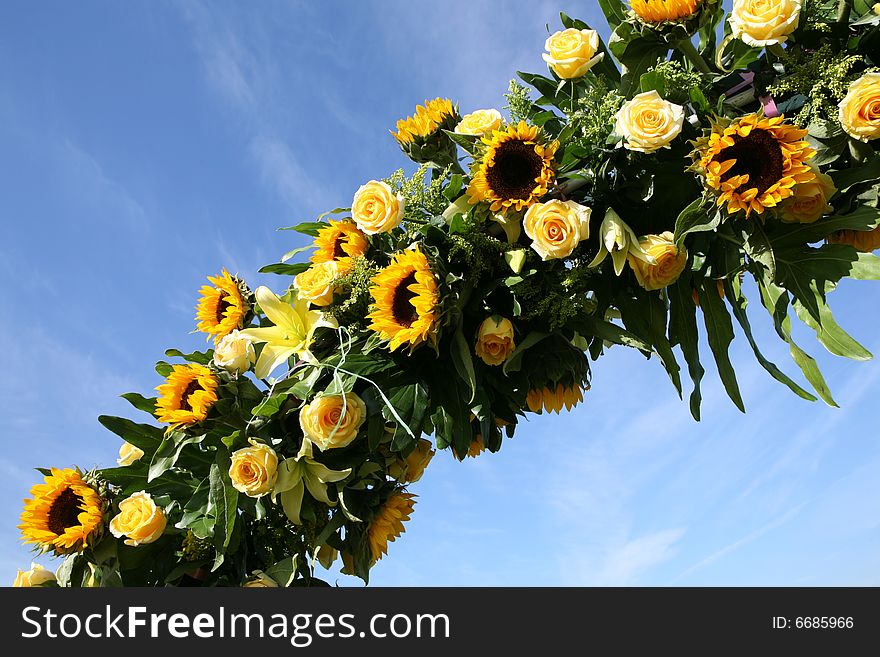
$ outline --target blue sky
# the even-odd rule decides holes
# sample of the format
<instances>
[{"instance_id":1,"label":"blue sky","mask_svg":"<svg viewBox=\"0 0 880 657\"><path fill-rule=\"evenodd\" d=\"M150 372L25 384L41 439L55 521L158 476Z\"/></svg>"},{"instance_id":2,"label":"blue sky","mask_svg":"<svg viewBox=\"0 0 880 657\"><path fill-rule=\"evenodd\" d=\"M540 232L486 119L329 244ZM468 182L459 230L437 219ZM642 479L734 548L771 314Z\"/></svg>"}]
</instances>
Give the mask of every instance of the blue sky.
<instances>
[{"instance_id":1,"label":"blue sky","mask_svg":"<svg viewBox=\"0 0 880 657\"><path fill-rule=\"evenodd\" d=\"M546 24L557 30L560 9L602 28L594 3L460 1L306 2L107 2L4 2L0 8L0 340L0 581L30 562L31 554L17 543L20 502L38 476L32 466L112 465L119 443L95 421L98 413L134 414L117 395L132 390L148 393L159 382L151 366L168 347L201 348L204 339L193 334L196 293L205 276L226 267L256 284L281 285L279 278L254 272L302 241L274 230L348 203L359 184L408 165L387 131L423 99L449 95L465 110L500 106L514 70L541 71ZM749 413L743 416L727 401L709 362L703 423L694 423L658 365L620 347L598 362L587 402L563 417L536 417L497 453L459 464L447 453L438 454L422 480L412 488L421 496L406 534L372 572L378 585L880 585L880 444L876 438L880 364L836 360L800 329L799 340L820 362L842 409L801 401L759 370L741 336L732 353ZM831 298L839 321L872 352L880 352L876 322L880 285L847 281ZM753 303L752 320L765 351L790 373L796 373L762 309Z\"/></svg>"}]
</instances>

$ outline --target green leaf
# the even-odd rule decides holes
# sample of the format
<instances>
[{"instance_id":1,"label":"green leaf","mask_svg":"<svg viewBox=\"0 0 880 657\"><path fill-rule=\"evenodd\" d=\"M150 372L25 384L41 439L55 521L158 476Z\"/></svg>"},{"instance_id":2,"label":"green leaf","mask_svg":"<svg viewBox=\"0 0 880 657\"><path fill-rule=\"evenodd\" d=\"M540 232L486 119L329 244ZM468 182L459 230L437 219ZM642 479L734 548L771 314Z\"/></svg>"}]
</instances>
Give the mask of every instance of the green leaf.
<instances>
[{"instance_id":1,"label":"green leaf","mask_svg":"<svg viewBox=\"0 0 880 657\"><path fill-rule=\"evenodd\" d=\"M282 263L286 262L292 258L300 253L308 250L314 247L310 244L305 246L304 246L293 249L284 254L281 258Z\"/></svg>"},{"instance_id":2,"label":"green leaf","mask_svg":"<svg viewBox=\"0 0 880 657\"><path fill-rule=\"evenodd\" d=\"M870 360L873 356L868 350L853 338L837 323L829 305L822 299L819 305L819 310L821 322L817 322L804 307L800 302L796 301L793 305L798 317L807 325L815 331L818 339L829 352L835 355L855 360L862 361ZM821 299L821 295L816 296Z\"/></svg>"},{"instance_id":3,"label":"green leaf","mask_svg":"<svg viewBox=\"0 0 880 657\"><path fill-rule=\"evenodd\" d=\"M273 263L260 268L259 273L269 273L283 275L295 276L305 271L309 267L309 263L297 263L293 264L279 263Z\"/></svg>"},{"instance_id":4,"label":"green leaf","mask_svg":"<svg viewBox=\"0 0 880 657\"><path fill-rule=\"evenodd\" d=\"M853 264L850 275L853 279L862 280L880 280L880 257L869 253L857 253L857 259Z\"/></svg>"},{"instance_id":5,"label":"green leaf","mask_svg":"<svg viewBox=\"0 0 880 657\"><path fill-rule=\"evenodd\" d=\"M839 194L845 193L852 187L858 184L866 182L875 183L880 179L880 157L875 157L873 160L848 169L828 172L832 179Z\"/></svg>"},{"instance_id":6,"label":"green leaf","mask_svg":"<svg viewBox=\"0 0 880 657\"><path fill-rule=\"evenodd\" d=\"M318 221L320 222L303 222L291 227L280 228L277 230L292 230L309 236L316 237L321 229L328 227L327 223ZM332 212L334 213L338 213L338 211L346 211L346 209L340 209Z\"/></svg>"},{"instance_id":7,"label":"green leaf","mask_svg":"<svg viewBox=\"0 0 880 657\"><path fill-rule=\"evenodd\" d=\"M689 401L690 410L695 420L700 421L701 391L701 382L705 372L700 361L698 327L696 319L696 305L693 299L692 279L688 276L682 276L675 284L667 288L670 302L670 339L679 345L688 367L688 373L693 384L693 388Z\"/></svg>"},{"instance_id":8,"label":"green leaf","mask_svg":"<svg viewBox=\"0 0 880 657\"><path fill-rule=\"evenodd\" d=\"M775 253L761 220L750 222L747 238L744 244L744 248L749 257L766 268L771 279L776 280L777 274L777 263Z\"/></svg>"},{"instance_id":9,"label":"green leaf","mask_svg":"<svg viewBox=\"0 0 880 657\"><path fill-rule=\"evenodd\" d=\"M298 570L297 563L299 555L295 554L271 565L264 573L281 587L288 587L293 581Z\"/></svg>"},{"instance_id":10,"label":"green leaf","mask_svg":"<svg viewBox=\"0 0 880 657\"><path fill-rule=\"evenodd\" d=\"M405 426L400 425L388 408L383 408L383 416L390 422L394 422L396 426L391 445L392 451L405 452L410 445L421 436L423 423L427 413L428 395L424 386L420 383L410 383L389 389L386 393L387 397L397 414L403 421Z\"/></svg>"},{"instance_id":11,"label":"green leaf","mask_svg":"<svg viewBox=\"0 0 880 657\"><path fill-rule=\"evenodd\" d=\"M799 247L806 243L814 243L823 240L832 233L843 230L857 230L864 231L871 230L880 225L880 210L866 205L860 205L851 213L844 215L837 215L819 220L810 224L776 224L768 234L769 241L775 249L782 249Z\"/></svg>"},{"instance_id":12,"label":"green leaf","mask_svg":"<svg viewBox=\"0 0 880 657\"><path fill-rule=\"evenodd\" d=\"M191 436L179 431L173 431L166 434L158 448L153 455L150 463L147 481L150 482L163 474L175 466L184 447L202 440L203 436Z\"/></svg>"},{"instance_id":13,"label":"green leaf","mask_svg":"<svg viewBox=\"0 0 880 657\"><path fill-rule=\"evenodd\" d=\"M776 251L777 275L775 282L784 286L799 300L817 322L822 322L819 306L823 299L823 294L817 294L817 290L825 290L827 282L835 283L848 274L858 259L856 251L852 247L838 244L825 244L818 248L804 246L783 251Z\"/></svg>"},{"instance_id":14,"label":"green leaf","mask_svg":"<svg viewBox=\"0 0 880 657\"><path fill-rule=\"evenodd\" d=\"M702 197L694 201L683 210L679 215L676 221L674 237L676 244L680 246L688 234L699 232L711 231L718 227L720 220L720 215L714 211L710 214L704 206Z\"/></svg>"},{"instance_id":15,"label":"green leaf","mask_svg":"<svg viewBox=\"0 0 880 657\"><path fill-rule=\"evenodd\" d=\"M229 454L224 450L219 450L215 464L211 465L209 476L209 504L215 518L213 541L216 553L212 571L216 571L223 564L225 552L230 543L237 517L237 504L239 493L232 485L228 475L230 460Z\"/></svg>"},{"instance_id":16,"label":"green leaf","mask_svg":"<svg viewBox=\"0 0 880 657\"><path fill-rule=\"evenodd\" d=\"M163 430L151 425L139 424L127 419L111 416L101 415L97 419L103 426L119 436L124 440L144 451L146 457L152 457L163 439Z\"/></svg>"},{"instance_id":17,"label":"green leaf","mask_svg":"<svg viewBox=\"0 0 880 657\"><path fill-rule=\"evenodd\" d=\"M619 24L627 20L627 8L621 0L598 0L598 3L603 12L611 30L616 29Z\"/></svg>"},{"instance_id":18,"label":"green leaf","mask_svg":"<svg viewBox=\"0 0 880 657\"><path fill-rule=\"evenodd\" d=\"M718 294L717 287L713 280L703 281L697 289L707 331L708 341L716 362L718 371L724 387L730 398L741 412L745 411L734 369L730 363L728 349L734 337L732 322L725 305Z\"/></svg>"},{"instance_id":19,"label":"green leaf","mask_svg":"<svg viewBox=\"0 0 880 657\"><path fill-rule=\"evenodd\" d=\"M510 372L516 372L520 370L524 352L549 336L549 334L537 331L533 331L526 336L516 347L502 367L502 371L505 376Z\"/></svg>"},{"instance_id":20,"label":"green leaf","mask_svg":"<svg viewBox=\"0 0 880 657\"><path fill-rule=\"evenodd\" d=\"M478 150L477 145L479 143L480 137L476 135L470 135L457 133L449 130L442 130L450 139L454 143L460 147L469 155L473 157L476 156ZM454 200L455 196L450 198L444 194L448 200Z\"/></svg>"},{"instance_id":21,"label":"green leaf","mask_svg":"<svg viewBox=\"0 0 880 657\"><path fill-rule=\"evenodd\" d=\"M605 341L638 349L647 352L652 350L651 345L640 337L620 326L611 322L592 315L585 315L572 324L580 333L597 337Z\"/></svg>"},{"instance_id":22,"label":"green leaf","mask_svg":"<svg viewBox=\"0 0 880 657\"><path fill-rule=\"evenodd\" d=\"M146 398L138 393L132 392L121 395L121 397L127 400L135 408L151 415L154 416L156 411L156 398Z\"/></svg>"},{"instance_id":23,"label":"green leaf","mask_svg":"<svg viewBox=\"0 0 880 657\"><path fill-rule=\"evenodd\" d=\"M816 397L805 390L780 370L774 363L770 361L762 354L754 337L746 311L747 305L747 299L742 293L738 280L732 281L728 278L725 282L725 291L734 315L742 328L758 362L774 379L785 385L798 396L809 401L817 401Z\"/></svg>"},{"instance_id":24,"label":"green leaf","mask_svg":"<svg viewBox=\"0 0 880 657\"><path fill-rule=\"evenodd\" d=\"M452 362L459 376L468 386L470 392L470 396L467 402L472 402L476 393L476 377L474 369L470 345L464 335L463 328L460 326L453 336L451 347Z\"/></svg>"},{"instance_id":25,"label":"green leaf","mask_svg":"<svg viewBox=\"0 0 880 657\"><path fill-rule=\"evenodd\" d=\"M790 352L793 359L822 400L831 407L839 407L832 397L831 392L814 359L801 349L794 341L791 336L791 323L787 312L789 301L787 292L782 288L765 279L758 282L763 304L773 318L775 327L780 337L789 344Z\"/></svg>"},{"instance_id":26,"label":"green leaf","mask_svg":"<svg viewBox=\"0 0 880 657\"><path fill-rule=\"evenodd\" d=\"M162 361L158 361L155 366L155 370L161 377L166 378L170 375L173 370L172 365L166 362Z\"/></svg>"},{"instance_id":27,"label":"green leaf","mask_svg":"<svg viewBox=\"0 0 880 657\"><path fill-rule=\"evenodd\" d=\"M207 350L204 352L195 351L191 353L187 354L175 349L168 349L165 353L166 356L171 357L178 357L190 362L192 362L204 365L209 365L213 359L213 350Z\"/></svg>"},{"instance_id":28,"label":"green leaf","mask_svg":"<svg viewBox=\"0 0 880 657\"><path fill-rule=\"evenodd\" d=\"M288 398L292 397L297 398L296 390L289 390L266 397L262 402L252 409L252 414L259 417L271 417L278 413L281 408Z\"/></svg>"},{"instance_id":29,"label":"green leaf","mask_svg":"<svg viewBox=\"0 0 880 657\"><path fill-rule=\"evenodd\" d=\"M640 76L640 89L642 93L650 91L656 90L661 97L665 97L667 92L665 81L665 77L661 74L655 71L651 71Z\"/></svg>"},{"instance_id":30,"label":"green leaf","mask_svg":"<svg viewBox=\"0 0 880 657\"><path fill-rule=\"evenodd\" d=\"M679 396L683 396L680 374L680 367L667 337L667 329L668 311L665 301L658 292L646 292L640 288L631 296L623 297L618 300L618 305L622 320L626 328L634 334L650 342L653 352L658 355L665 369Z\"/></svg>"}]
</instances>

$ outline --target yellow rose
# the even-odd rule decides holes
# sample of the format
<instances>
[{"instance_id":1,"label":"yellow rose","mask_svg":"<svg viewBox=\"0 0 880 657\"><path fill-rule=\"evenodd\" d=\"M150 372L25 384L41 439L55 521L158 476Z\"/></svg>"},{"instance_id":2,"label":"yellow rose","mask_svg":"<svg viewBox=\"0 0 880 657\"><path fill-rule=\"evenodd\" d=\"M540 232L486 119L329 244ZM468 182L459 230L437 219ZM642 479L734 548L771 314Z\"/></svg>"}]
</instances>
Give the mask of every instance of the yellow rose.
<instances>
[{"instance_id":1,"label":"yellow rose","mask_svg":"<svg viewBox=\"0 0 880 657\"><path fill-rule=\"evenodd\" d=\"M250 497L256 498L269 493L274 486L277 475L278 458L274 450L268 445L251 440L251 447L243 448L238 450L232 454L229 476L234 488Z\"/></svg>"},{"instance_id":2,"label":"yellow rose","mask_svg":"<svg viewBox=\"0 0 880 657\"><path fill-rule=\"evenodd\" d=\"M219 340L215 346L213 360L215 365L231 374L239 376L250 369L256 359L256 353L252 340L236 329Z\"/></svg>"},{"instance_id":3,"label":"yellow rose","mask_svg":"<svg viewBox=\"0 0 880 657\"><path fill-rule=\"evenodd\" d=\"M294 277L294 286L299 293L299 298L306 300L317 306L326 306L332 303L335 290L332 283L339 276L338 269L338 263L334 260L311 265L307 270Z\"/></svg>"},{"instance_id":4,"label":"yellow rose","mask_svg":"<svg viewBox=\"0 0 880 657\"><path fill-rule=\"evenodd\" d=\"M514 327L509 319L495 316L484 320L479 328L475 351L477 356L488 365L501 365L510 355L516 347L514 340Z\"/></svg>"},{"instance_id":5,"label":"yellow rose","mask_svg":"<svg viewBox=\"0 0 880 657\"><path fill-rule=\"evenodd\" d=\"M401 194L396 194L387 183L373 180L360 187L354 196L352 208L352 217L360 230L369 235L388 232L397 227L403 218L405 202Z\"/></svg>"},{"instance_id":6,"label":"yellow rose","mask_svg":"<svg viewBox=\"0 0 880 657\"><path fill-rule=\"evenodd\" d=\"M278 583L263 572L259 571L255 571L250 579L243 584L243 588L278 588Z\"/></svg>"},{"instance_id":7,"label":"yellow rose","mask_svg":"<svg viewBox=\"0 0 880 657\"><path fill-rule=\"evenodd\" d=\"M836 188L830 176L820 172L816 167L812 166L816 177L813 181L799 184L794 187L794 195L785 200L781 207L781 220L790 223L813 223L824 215L833 212L834 208L827 201L836 193Z\"/></svg>"},{"instance_id":8,"label":"yellow rose","mask_svg":"<svg viewBox=\"0 0 880 657\"><path fill-rule=\"evenodd\" d=\"M880 249L880 226L871 230L866 231L852 230L844 230L834 233L827 238L828 242L834 244L844 244L849 245L861 252L870 253L876 250Z\"/></svg>"},{"instance_id":9,"label":"yellow rose","mask_svg":"<svg viewBox=\"0 0 880 657\"><path fill-rule=\"evenodd\" d=\"M571 201L552 200L548 202L535 204L529 207L524 216L524 230L532 242L532 248L545 260L564 258L570 255L580 242L588 238L591 209Z\"/></svg>"},{"instance_id":10,"label":"yellow rose","mask_svg":"<svg viewBox=\"0 0 880 657\"><path fill-rule=\"evenodd\" d=\"M668 231L658 235L648 235L640 239L639 244L653 260L653 264L639 258L629 257L629 262L636 276L638 282L644 289L649 291L661 289L675 282L683 271L687 261L687 251L683 248L679 250L674 243L674 235Z\"/></svg>"},{"instance_id":11,"label":"yellow rose","mask_svg":"<svg viewBox=\"0 0 880 657\"><path fill-rule=\"evenodd\" d=\"M600 42L598 33L594 30L569 28L552 34L546 41L545 46L546 53L542 55L543 59L557 76L562 79L573 79L582 77L597 63L604 57L604 53L598 53Z\"/></svg>"},{"instance_id":12,"label":"yellow rose","mask_svg":"<svg viewBox=\"0 0 880 657\"><path fill-rule=\"evenodd\" d=\"M117 464L121 467L128 466L140 460L144 455L144 451L127 442L123 442L119 450L119 457L117 460Z\"/></svg>"},{"instance_id":13,"label":"yellow rose","mask_svg":"<svg viewBox=\"0 0 880 657\"><path fill-rule=\"evenodd\" d=\"M494 109L481 109L465 115L455 128L454 132L460 134L479 136L489 133L500 128L503 122L502 116L498 110Z\"/></svg>"},{"instance_id":14,"label":"yellow rose","mask_svg":"<svg viewBox=\"0 0 880 657\"><path fill-rule=\"evenodd\" d=\"M637 95L621 107L616 116L615 132L625 138L625 147L630 150L646 153L651 153L666 146L680 134L684 121L684 107L663 99L655 89Z\"/></svg>"},{"instance_id":15,"label":"yellow rose","mask_svg":"<svg viewBox=\"0 0 880 657\"><path fill-rule=\"evenodd\" d=\"M731 14L728 19L733 36L754 47L762 47L784 43L792 32L797 28L802 4L801 0L734 0Z\"/></svg>"},{"instance_id":16,"label":"yellow rose","mask_svg":"<svg viewBox=\"0 0 880 657\"><path fill-rule=\"evenodd\" d=\"M421 478L425 470L435 453L429 440L423 438L418 441L414 450L404 459L396 458L389 467L388 474L401 483L415 483Z\"/></svg>"},{"instance_id":17,"label":"yellow rose","mask_svg":"<svg viewBox=\"0 0 880 657\"><path fill-rule=\"evenodd\" d=\"M50 571L33 562L30 570L26 571L19 570L12 586L15 587L41 587L56 581L55 575Z\"/></svg>"},{"instance_id":18,"label":"yellow rose","mask_svg":"<svg viewBox=\"0 0 880 657\"><path fill-rule=\"evenodd\" d=\"M839 119L844 130L853 138L866 142L880 137L880 71L866 74L851 84L846 95L839 105Z\"/></svg>"},{"instance_id":19,"label":"yellow rose","mask_svg":"<svg viewBox=\"0 0 880 657\"><path fill-rule=\"evenodd\" d=\"M362 399L354 393L345 393L345 395L320 395L301 409L299 418L303 434L322 450L345 447L355 439L361 426L366 418L366 407Z\"/></svg>"},{"instance_id":20,"label":"yellow rose","mask_svg":"<svg viewBox=\"0 0 880 657\"><path fill-rule=\"evenodd\" d=\"M875 14L880 15L880 1L873 6L873 10Z\"/></svg>"},{"instance_id":21,"label":"yellow rose","mask_svg":"<svg viewBox=\"0 0 880 657\"><path fill-rule=\"evenodd\" d=\"M131 546L151 543L157 540L163 533L166 527L167 520L163 510L155 504L148 492L141 491L131 495L119 504L119 512L109 523L110 532L117 538L126 537L125 544Z\"/></svg>"}]
</instances>

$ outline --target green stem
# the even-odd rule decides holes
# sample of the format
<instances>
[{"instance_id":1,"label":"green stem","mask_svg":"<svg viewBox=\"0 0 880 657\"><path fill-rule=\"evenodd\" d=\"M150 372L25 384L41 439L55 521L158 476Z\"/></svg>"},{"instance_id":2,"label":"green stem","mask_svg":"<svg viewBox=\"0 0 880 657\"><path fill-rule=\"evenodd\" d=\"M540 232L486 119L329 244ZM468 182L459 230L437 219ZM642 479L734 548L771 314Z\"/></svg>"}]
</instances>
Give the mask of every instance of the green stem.
<instances>
[{"instance_id":1,"label":"green stem","mask_svg":"<svg viewBox=\"0 0 880 657\"><path fill-rule=\"evenodd\" d=\"M699 53L690 39L685 39L678 42L677 45L678 49L688 58L698 71L705 74L712 74L712 70L704 59Z\"/></svg>"},{"instance_id":2,"label":"green stem","mask_svg":"<svg viewBox=\"0 0 880 657\"><path fill-rule=\"evenodd\" d=\"M852 8L853 0L838 0L837 23L844 25L848 25Z\"/></svg>"}]
</instances>

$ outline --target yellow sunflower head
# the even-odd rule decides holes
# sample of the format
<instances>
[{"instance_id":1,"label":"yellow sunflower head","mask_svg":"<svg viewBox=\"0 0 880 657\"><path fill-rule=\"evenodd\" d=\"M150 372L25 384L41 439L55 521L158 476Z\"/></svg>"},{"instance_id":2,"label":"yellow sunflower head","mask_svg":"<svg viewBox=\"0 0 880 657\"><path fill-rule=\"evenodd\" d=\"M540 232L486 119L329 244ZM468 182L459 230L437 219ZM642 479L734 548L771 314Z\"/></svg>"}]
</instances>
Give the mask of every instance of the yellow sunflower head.
<instances>
[{"instance_id":1,"label":"yellow sunflower head","mask_svg":"<svg viewBox=\"0 0 880 657\"><path fill-rule=\"evenodd\" d=\"M376 516L371 522L367 531L367 535L372 557L373 564L387 554L388 542L394 541L405 532L404 522L408 521L413 511L416 495L399 491L392 494L381 508Z\"/></svg>"},{"instance_id":2,"label":"yellow sunflower head","mask_svg":"<svg viewBox=\"0 0 880 657\"><path fill-rule=\"evenodd\" d=\"M633 14L641 21L650 25L657 25L663 23L682 21L691 17L698 11L704 0L630 0L630 4Z\"/></svg>"},{"instance_id":3,"label":"yellow sunflower head","mask_svg":"<svg viewBox=\"0 0 880 657\"><path fill-rule=\"evenodd\" d=\"M200 297L197 307L198 330L213 336L217 341L235 330L243 327L250 309L248 298L250 294L244 282L237 278L232 276L224 269L219 276L207 277L212 285L205 285L200 290Z\"/></svg>"},{"instance_id":4,"label":"yellow sunflower head","mask_svg":"<svg viewBox=\"0 0 880 657\"><path fill-rule=\"evenodd\" d=\"M729 122L714 123L711 135L697 141L692 156L696 163L694 169L704 178L705 186L717 196L717 205L725 206L730 215L744 209L747 217L753 212L762 215L767 208L776 208L780 202L794 194L795 185L815 180L816 174L807 161L816 154L804 139L808 131L786 123L783 116L767 118L759 114L751 114Z\"/></svg>"},{"instance_id":5,"label":"yellow sunflower head","mask_svg":"<svg viewBox=\"0 0 880 657\"><path fill-rule=\"evenodd\" d=\"M560 383L553 387L536 388L529 391L527 397L527 405L529 410L536 413L540 413L544 410L559 414L564 407L568 412L583 400L583 393L587 388L577 385L566 386Z\"/></svg>"},{"instance_id":6,"label":"yellow sunflower head","mask_svg":"<svg viewBox=\"0 0 880 657\"><path fill-rule=\"evenodd\" d=\"M159 421L168 423L173 426L190 425L204 420L217 399L218 379L208 367L197 364L174 365L165 383L155 388L159 393L156 406Z\"/></svg>"},{"instance_id":7,"label":"yellow sunflower head","mask_svg":"<svg viewBox=\"0 0 880 657\"><path fill-rule=\"evenodd\" d=\"M30 491L32 498L24 500L24 509L21 515L19 528L25 543L38 545L43 551L51 550L60 555L79 552L93 545L103 532L104 503L97 491L84 481L80 472L73 469L53 469L44 478L44 483L33 486Z\"/></svg>"},{"instance_id":8,"label":"yellow sunflower head","mask_svg":"<svg viewBox=\"0 0 880 657\"><path fill-rule=\"evenodd\" d=\"M370 328L378 333L382 339L390 341L390 349L394 351L402 345L408 345L412 349L429 339L434 340L439 296L437 282L426 257L419 248L399 253L393 257L391 263L371 279L370 293L376 307L368 316Z\"/></svg>"},{"instance_id":9,"label":"yellow sunflower head","mask_svg":"<svg viewBox=\"0 0 880 657\"><path fill-rule=\"evenodd\" d=\"M470 203L488 202L492 212L520 211L539 201L548 191L554 180L554 158L559 145L558 140L547 144L542 140L539 128L521 122L493 132L482 138L483 154L475 163L472 178L467 190Z\"/></svg>"},{"instance_id":10,"label":"yellow sunflower head","mask_svg":"<svg viewBox=\"0 0 880 657\"><path fill-rule=\"evenodd\" d=\"M337 262L339 275L343 275L351 270L354 259L365 254L369 246L366 235L351 220L330 220L327 226L319 230L314 243L316 249L310 260L315 264L326 262Z\"/></svg>"},{"instance_id":11,"label":"yellow sunflower head","mask_svg":"<svg viewBox=\"0 0 880 657\"><path fill-rule=\"evenodd\" d=\"M880 249L880 226L871 230L862 231L860 230L844 230L838 231L828 236L827 242L833 244L843 244L851 246L858 251L865 253L870 253L876 250Z\"/></svg>"},{"instance_id":12,"label":"yellow sunflower head","mask_svg":"<svg viewBox=\"0 0 880 657\"><path fill-rule=\"evenodd\" d=\"M458 112L450 99L436 98L416 107L415 113L411 116L398 120L396 124L397 131L392 134L401 145L427 141L441 129L453 130L460 119Z\"/></svg>"}]
</instances>

